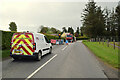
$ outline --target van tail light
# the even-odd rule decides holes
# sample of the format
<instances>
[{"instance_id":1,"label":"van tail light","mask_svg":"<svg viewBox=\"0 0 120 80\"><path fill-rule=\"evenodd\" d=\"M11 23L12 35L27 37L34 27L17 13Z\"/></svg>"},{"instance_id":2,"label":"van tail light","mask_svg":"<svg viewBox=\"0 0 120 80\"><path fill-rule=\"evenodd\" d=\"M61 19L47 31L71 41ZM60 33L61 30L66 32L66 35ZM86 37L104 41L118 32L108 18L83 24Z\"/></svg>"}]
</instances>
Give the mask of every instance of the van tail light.
<instances>
[{"instance_id":1,"label":"van tail light","mask_svg":"<svg viewBox=\"0 0 120 80\"><path fill-rule=\"evenodd\" d=\"M33 50L36 50L36 43L33 43Z\"/></svg>"}]
</instances>

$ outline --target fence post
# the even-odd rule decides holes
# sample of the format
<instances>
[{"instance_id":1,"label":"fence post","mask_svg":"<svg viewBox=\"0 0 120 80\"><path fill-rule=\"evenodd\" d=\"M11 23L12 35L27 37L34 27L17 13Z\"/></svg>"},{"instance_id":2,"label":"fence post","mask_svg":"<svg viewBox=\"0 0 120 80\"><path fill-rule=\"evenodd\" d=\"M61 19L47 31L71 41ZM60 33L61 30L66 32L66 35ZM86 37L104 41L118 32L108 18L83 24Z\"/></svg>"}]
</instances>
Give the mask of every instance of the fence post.
<instances>
[{"instance_id":1,"label":"fence post","mask_svg":"<svg viewBox=\"0 0 120 80\"><path fill-rule=\"evenodd\" d=\"M99 45L100 43L100 37L99 39Z\"/></svg>"},{"instance_id":2,"label":"fence post","mask_svg":"<svg viewBox=\"0 0 120 80\"><path fill-rule=\"evenodd\" d=\"M114 48L115 50L115 40L113 40Z\"/></svg>"},{"instance_id":3,"label":"fence post","mask_svg":"<svg viewBox=\"0 0 120 80\"><path fill-rule=\"evenodd\" d=\"M107 39L107 45L109 48L109 39Z\"/></svg>"},{"instance_id":4,"label":"fence post","mask_svg":"<svg viewBox=\"0 0 120 80\"><path fill-rule=\"evenodd\" d=\"M112 42L113 41L112 38L113 40L112 36L110 41Z\"/></svg>"},{"instance_id":5,"label":"fence post","mask_svg":"<svg viewBox=\"0 0 120 80\"><path fill-rule=\"evenodd\" d=\"M104 37L103 39L103 46L104 44Z\"/></svg>"}]
</instances>

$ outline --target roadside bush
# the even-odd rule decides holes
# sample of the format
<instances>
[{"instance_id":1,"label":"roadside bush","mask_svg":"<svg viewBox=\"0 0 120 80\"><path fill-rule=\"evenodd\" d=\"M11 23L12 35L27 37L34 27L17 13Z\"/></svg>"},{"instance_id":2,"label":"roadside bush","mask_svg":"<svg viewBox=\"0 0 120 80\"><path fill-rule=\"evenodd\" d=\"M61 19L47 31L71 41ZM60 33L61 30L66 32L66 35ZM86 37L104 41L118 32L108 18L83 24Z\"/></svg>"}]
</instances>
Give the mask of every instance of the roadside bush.
<instances>
[{"instance_id":1,"label":"roadside bush","mask_svg":"<svg viewBox=\"0 0 120 80\"><path fill-rule=\"evenodd\" d=\"M10 44L12 36L15 32L13 31L2 31L2 50L9 49L10 49Z\"/></svg>"},{"instance_id":2,"label":"roadside bush","mask_svg":"<svg viewBox=\"0 0 120 80\"><path fill-rule=\"evenodd\" d=\"M90 38L86 37L76 37L76 40L88 40Z\"/></svg>"}]
</instances>

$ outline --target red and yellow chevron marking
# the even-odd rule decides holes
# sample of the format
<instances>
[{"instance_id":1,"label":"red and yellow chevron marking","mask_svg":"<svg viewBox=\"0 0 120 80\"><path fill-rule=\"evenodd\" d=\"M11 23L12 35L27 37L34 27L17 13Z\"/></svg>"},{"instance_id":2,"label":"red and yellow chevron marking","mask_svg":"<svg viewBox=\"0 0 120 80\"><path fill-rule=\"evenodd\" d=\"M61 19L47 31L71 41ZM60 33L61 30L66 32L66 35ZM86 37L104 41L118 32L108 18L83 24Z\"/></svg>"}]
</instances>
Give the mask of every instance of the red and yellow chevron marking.
<instances>
[{"instance_id":1,"label":"red and yellow chevron marking","mask_svg":"<svg viewBox=\"0 0 120 80\"><path fill-rule=\"evenodd\" d=\"M33 43L32 45L33 41L33 38L31 34L17 34L19 35L14 35L13 40L12 39L13 44L11 46L11 50L12 54L16 54L14 52L15 48L17 50L21 50L23 54L21 55L33 55L34 50L33 49ZM18 45L23 45L21 46Z\"/></svg>"}]
</instances>

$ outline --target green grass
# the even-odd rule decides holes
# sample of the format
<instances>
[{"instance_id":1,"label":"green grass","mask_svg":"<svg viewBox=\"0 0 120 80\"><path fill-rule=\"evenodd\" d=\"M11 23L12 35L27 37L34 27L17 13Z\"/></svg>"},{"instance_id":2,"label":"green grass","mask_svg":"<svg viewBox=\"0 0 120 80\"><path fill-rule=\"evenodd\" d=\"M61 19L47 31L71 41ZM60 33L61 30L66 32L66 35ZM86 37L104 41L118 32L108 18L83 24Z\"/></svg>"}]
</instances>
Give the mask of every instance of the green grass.
<instances>
[{"instance_id":1,"label":"green grass","mask_svg":"<svg viewBox=\"0 0 120 80\"><path fill-rule=\"evenodd\" d=\"M107 43L104 43L104 46L101 42L99 45L99 42L91 42L83 41L84 44L97 56L105 62L111 65L116 68L120 68L118 65L118 49L116 48L117 49L113 49L113 46L109 45L111 46L107 47Z\"/></svg>"},{"instance_id":2,"label":"green grass","mask_svg":"<svg viewBox=\"0 0 120 80\"><path fill-rule=\"evenodd\" d=\"M1 58L4 58L9 57L10 53L10 50L2 50L2 52L1 51L1 49L0 52L1 52L0 55L3 57ZM2 53L2 56L1 54Z\"/></svg>"}]
</instances>

